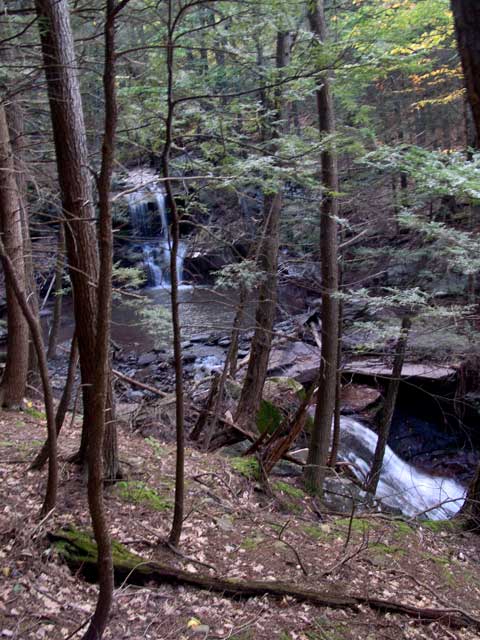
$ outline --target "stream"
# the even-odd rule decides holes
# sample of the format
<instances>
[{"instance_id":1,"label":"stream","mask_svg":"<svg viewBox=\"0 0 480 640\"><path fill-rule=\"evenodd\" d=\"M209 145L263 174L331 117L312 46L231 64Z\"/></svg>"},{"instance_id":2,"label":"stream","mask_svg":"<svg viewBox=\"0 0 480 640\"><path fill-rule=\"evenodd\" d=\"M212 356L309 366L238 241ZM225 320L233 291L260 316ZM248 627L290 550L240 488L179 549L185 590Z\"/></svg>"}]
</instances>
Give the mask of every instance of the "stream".
<instances>
[{"instance_id":1,"label":"stream","mask_svg":"<svg viewBox=\"0 0 480 640\"><path fill-rule=\"evenodd\" d=\"M171 242L165 195L160 186L142 186L128 196L129 215L133 232L132 241L140 258L149 286L143 291L154 307L168 311L170 306L170 252ZM387 447L377 495L382 502L408 516L422 514L431 519L451 518L462 506L465 487L451 478L436 476L420 470L397 455L391 448ZM221 366L237 304L236 293L215 290L205 286L190 286L184 282L179 291L183 346L189 362L196 361L205 365L204 369ZM112 338L125 353L140 356L153 350L170 352L170 339L147 331L138 314L128 303L119 300L113 306L112 323ZM341 422L340 459L351 463L353 472L363 481L372 463L377 437L375 433L355 417L343 416ZM73 327L71 301L65 300L64 317L60 339L65 341L71 337ZM183 281L183 263L188 244L182 240L179 247L176 267L179 283ZM248 306L243 329L251 329L254 325L253 304ZM130 355L129 361L136 360L135 356Z\"/></svg>"},{"instance_id":2,"label":"stream","mask_svg":"<svg viewBox=\"0 0 480 640\"><path fill-rule=\"evenodd\" d=\"M453 479L431 475L421 471L399 457L391 448L387 446L376 495L384 503L408 516L424 515L431 520L452 518L462 506L466 488ZM364 480L367 476L372 462L377 441L377 436L372 430L352 417L343 416L341 420L341 432L339 457L351 463L353 472L360 480Z\"/></svg>"}]
</instances>

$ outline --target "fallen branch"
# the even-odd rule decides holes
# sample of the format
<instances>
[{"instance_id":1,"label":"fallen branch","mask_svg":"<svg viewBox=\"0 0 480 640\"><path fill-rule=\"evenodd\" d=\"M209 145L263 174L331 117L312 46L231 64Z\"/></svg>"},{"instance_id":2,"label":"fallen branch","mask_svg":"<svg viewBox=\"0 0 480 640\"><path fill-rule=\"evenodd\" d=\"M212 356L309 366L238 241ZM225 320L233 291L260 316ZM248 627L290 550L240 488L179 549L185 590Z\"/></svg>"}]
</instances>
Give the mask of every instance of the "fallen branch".
<instances>
[{"instance_id":1,"label":"fallen branch","mask_svg":"<svg viewBox=\"0 0 480 640\"><path fill-rule=\"evenodd\" d=\"M379 612L407 615L423 623L437 621L456 627L470 626L480 629L480 623L474 617L454 609L423 608L404 603L360 595L352 595L336 592L305 589L294 584L274 581L245 581L192 573L156 562L150 562L130 552L121 543L115 542L113 546L114 576L116 584L129 583L142 586L148 583L185 585L222 594L226 596L241 598L259 597L267 595L278 598L289 597L321 607L356 610L361 604ZM49 539L56 544L58 551L72 569L80 572L89 580L97 580L97 560L96 547L90 535L72 530L64 530L53 534L49 534Z\"/></svg>"},{"instance_id":2,"label":"fallen branch","mask_svg":"<svg viewBox=\"0 0 480 640\"><path fill-rule=\"evenodd\" d=\"M160 390L157 388L148 384L138 381L118 371L119 370L112 369L112 374L116 377L126 382L132 386L148 391L160 397L164 398L168 396L169 394ZM164 404L168 404L170 402L175 402L175 398L173 398Z\"/></svg>"}]
</instances>

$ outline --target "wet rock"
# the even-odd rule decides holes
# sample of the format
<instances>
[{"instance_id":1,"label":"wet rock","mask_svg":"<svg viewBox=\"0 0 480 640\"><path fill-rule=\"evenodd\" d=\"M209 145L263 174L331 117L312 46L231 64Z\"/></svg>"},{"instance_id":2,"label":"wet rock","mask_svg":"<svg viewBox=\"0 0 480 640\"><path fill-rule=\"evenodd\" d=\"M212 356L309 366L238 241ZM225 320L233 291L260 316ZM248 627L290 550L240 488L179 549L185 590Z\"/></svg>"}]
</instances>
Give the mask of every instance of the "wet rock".
<instances>
[{"instance_id":1,"label":"wet rock","mask_svg":"<svg viewBox=\"0 0 480 640\"><path fill-rule=\"evenodd\" d=\"M147 353L140 355L137 361L138 365L144 367L142 366L146 366L150 365L155 362L157 358L157 354L153 353Z\"/></svg>"},{"instance_id":2,"label":"wet rock","mask_svg":"<svg viewBox=\"0 0 480 640\"><path fill-rule=\"evenodd\" d=\"M130 389L126 391L125 396L128 401L134 403L138 402L144 399L145 395L142 391Z\"/></svg>"},{"instance_id":3,"label":"wet rock","mask_svg":"<svg viewBox=\"0 0 480 640\"><path fill-rule=\"evenodd\" d=\"M351 480L347 478L334 476L325 478L323 502L327 508L339 513L351 513L354 506L357 512L368 506L367 493Z\"/></svg>"},{"instance_id":4,"label":"wet rock","mask_svg":"<svg viewBox=\"0 0 480 640\"><path fill-rule=\"evenodd\" d=\"M212 337L211 333L204 333L200 334L197 334L190 337L190 342L193 343L207 343Z\"/></svg>"},{"instance_id":5,"label":"wet rock","mask_svg":"<svg viewBox=\"0 0 480 640\"><path fill-rule=\"evenodd\" d=\"M222 347L228 347L231 343L231 341L229 337L223 337L218 340L218 345Z\"/></svg>"},{"instance_id":6,"label":"wet rock","mask_svg":"<svg viewBox=\"0 0 480 640\"><path fill-rule=\"evenodd\" d=\"M380 390L364 385L351 384L343 387L341 393L341 403L342 413L347 414L357 414L366 410L379 401L381 397Z\"/></svg>"},{"instance_id":7,"label":"wet rock","mask_svg":"<svg viewBox=\"0 0 480 640\"><path fill-rule=\"evenodd\" d=\"M316 345L312 345L299 341L294 342L290 341L281 345L274 347L270 356L268 374L270 376L280 376L292 378L304 385L310 384L315 380L318 370L320 362L320 351Z\"/></svg>"}]
</instances>

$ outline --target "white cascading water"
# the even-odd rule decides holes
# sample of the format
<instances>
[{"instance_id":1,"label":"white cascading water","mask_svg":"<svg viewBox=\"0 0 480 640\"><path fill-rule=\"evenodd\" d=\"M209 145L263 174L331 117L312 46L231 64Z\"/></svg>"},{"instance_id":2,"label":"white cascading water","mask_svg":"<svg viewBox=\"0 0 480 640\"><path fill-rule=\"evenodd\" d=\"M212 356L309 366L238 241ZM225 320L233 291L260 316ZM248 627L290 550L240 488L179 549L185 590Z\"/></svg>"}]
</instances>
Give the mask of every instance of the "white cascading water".
<instances>
[{"instance_id":1,"label":"white cascading water","mask_svg":"<svg viewBox=\"0 0 480 640\"><path fill-rule=\"evenodd\" d=\"M389 446L387 446L377 491L376 497L388 506L400 509L403 514L410 516L423 515L430 519L445 519L453 517L462 506L465 494L465 488L453 479L431 476L418 470L398 457ZM342 416L339 458L352 463L352 469L359 479L364 480L370 469L377 441L377 435L370 429L351 417Z\"/></svg>"},{"instance_id":2,"label":"white cascading water","mask_svg":"<svg viewBox=\"0 0 480 640\"><path fill-rule=\"evenodd\" d=\"M148 285L152 287L169 287L171 283L170 270L171 241L166 204L166 198L163 190L155 186L147 190L140 190L129 195L128 199L130 219L136 234L141 242L142 259L148 280ZM187 249L186 244L181 241L178 246L176 264L177 279L180 285L183 280L183 264ZM160 216L161 228L160 239L154 233L156 215ZM156 204L157 211L153 213L149 205L153 198Z\"/></svg>"}]
</instances>

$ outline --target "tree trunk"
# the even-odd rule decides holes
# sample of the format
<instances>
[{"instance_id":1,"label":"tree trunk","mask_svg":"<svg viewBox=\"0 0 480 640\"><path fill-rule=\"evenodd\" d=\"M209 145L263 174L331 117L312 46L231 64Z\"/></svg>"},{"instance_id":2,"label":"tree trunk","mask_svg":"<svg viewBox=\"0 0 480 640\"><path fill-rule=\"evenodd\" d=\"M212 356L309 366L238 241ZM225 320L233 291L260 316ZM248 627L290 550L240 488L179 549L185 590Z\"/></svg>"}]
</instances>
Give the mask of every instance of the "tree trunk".
<instances>
[{"instance_id":1,"label":"tree trunk","mask_svg":"<svg viewBox=\"0 0 480 640\"><path fill-rule=\"evenodd\" d=\"M411 325L411 320L409 316L405 316L402 320L400 334L397 343L393 365L391 378L389 382L385 400L379 423L377 443L371 469L366 483L367 491L373 495L375 494L378 484L383 463L384 456L396 403L405 356L409 333Z\"/></svg>"},{"instance_id":2,"label":"tree trunk","mask_svg":"<svg viewBox=\"0 0 480 640\"><path fill-rule=\"evenodd\" d=\"M314 421L305 474L306 487L314 493L321 494L326 470L335 402L338 361L339 319L339 304L336 295L338 291L338 245L337 232L338 200L336 195L339 189L337 156L331 140L328 147L321 154L323 193L320 217L320 250L322 287L321 334L321 359L319 377L319 386ZM335 134L335 119L333 99L328 73L319 78L320 87L317 91L317 104L320 135L331 136ZM326 29L323 0L317 0L309 5L309 20L311 30L319 44L325 43Z\"/></svg>"},{"instance_id":3,"label":"tree trunk","mask_svg":"<svg viewBox=\"0 0 480 640\"><path fill-rule=\"evenodd\" d=\"M99 240L100 274L98 285L98 300L96 334L96 364L94 374L93 416L88 445L88 500L93 530L98 551L99 594L95 611L89 626L84 636L84 640L98 640L102 637L108 621L113 598L113 590L114 586L112 548L103 496L104 468L102 451L107 430L106 425L112 426L113 420L113 401L108 395L112 393L111 378L111 352L110 347L111 329L113 250L112 209L110 196L115 152L114 147L118 120L115 81L115 0L107 0L104 31L105 47L105 54L103 80L105 104L105 118L101 168L98 183L99 205ZM115 436L110 430L109 437ZM117 449L115 440L113 448Z\"/></svg>"},{"instance_id":4,"label":"tree trunk","mask_svg":"<svg viewBox=\"0 0 480 640\"><path fill-rule=\"evenodd\" d=\"M282 196L280 192L266 199L266 204L269 208L266 218L263 246L261 250L258 263L264 277L260 290L255 319L255 330L250 349L250 355L245 378L236 412L235 422L255 433L256 416L259 409L268 368L268 363L271 347L273 326L276 312L279 233L279 227L282 202Z\"/></svg>"},{"instance_id":5,"label":"tree trunk","mask_svg":"<svg viewBox=\"0 0 480 640\"><path fill-rule=\"evenodd\" d=\"M30 306L36 318L39 314L39 309L33 262L33 251L31 239L27 206L27 187L25 159L25 153L28 144L25 135L24 113L19 100L13 95L6 107L7 119L10 135L19 200L22 225L23 249L23 256L25 272L25 288ZM28 381L35 387L39 386L41 382L39 375L35 346L31 339L29 347Z\"/></svg>"},{"instance_id":6,"label":"tree trunk","mask_svg":"<svg viewBox=\"0 0 480 640\"><path fill-rule=\"evenodd\" d=\"M170 203L172 216L171 233L170 262L171 290L170 295L172 319L175 377L176 421L176 467L174 512L172 526L168 541L172 546L177 547L180 541L183 525L185 490L184 468L185 450L184 397L180 315L179 311L178 276L176 265L180 235L180 222L178 209L169 178L170 174L169 165L173 134L173 125L175 105L173 92L174 82L174 44L175 28L178 17L173 19L172 10L173 0L168 0L168 35L166 56L167 68L167 113L164 148L161 162L166 188L167 198Z\"/></svg>"},{"instance_id":7,"label":"tree trunk","mask_svg":"<svg viewBox=\"0 0 480 640\"><path fill-rule=\"evenodd\" d=\"M0 103L0 229L6 253L10 259L13 267L16 283L22 294L25 294L26 287L21 213L22 205L18 188L6 114L4 105ZM5 368L0 387L0 405L7 408L19 408L22 404L26 389L28 370L29 338L29 329L9 274L5 272L5 279L7 310L7 356Z\"/></svg>"},{"instance_id":8,"label":"tree trunk","mask_svg":"<svg viewBox=\"0 0 480 640\"><path fill-rule=\"evenodd\" d=\"M264 276L260 289L255 319L255 330L250 349L250 357L235 417L237 423L248 430L255 431L256 416L259 409L268 368L268 363L271 347L273 327L276 315L279 232L283 198L279 187L275 195L264 195L264 229L258 264ZM271 132L264 130L263 137L273 139L272 153L276 152L277 145L275 141L281 133L285 111L281 89L277 88L275 95L275 113L274 122L265 122L265 127ZM279 71L289 66L291 52L291 34L284 32L277 32L276 66ZM262 99L266 102L267 98L263 94ZM268 106L264 104L265 112Z\"/></svg>"},{"instance_id":9,"label":"tree trunk","mask_svg":"<svg viewBox=\"0 0 480 640\"><path fill-rule=\"evenodd\" d=\"M84 462L90 435L90 428L95 422L94 380L97 357L96 348L97 297L96 288L99 272L99 263L92 189L88 166L89 164L82 104L67 0L34 0L39 20L42 49L48 92L65 224L66 244L70 275L73 289L74 311L78 339L83 400L83 430L82 439L85 444L80 451L79 462Z\"/></svg>"},{"instance_id":10,"label":"tree trunk","mask_svg":"<svg viewBox=\"0 0 480 640\"><path fill-rule=\"evenodd\" d=\"M55 423L57 438L64 424L66 414L72 397L72 393L78 362L78 343L75 333L71 344L68 367L67 376L60 401L57 407L55 418ZM49 454L49 444L47 440L29 467L33 470L40 470L48 460Z\"/></svg>"},{"instance_id":11,"label":"tree trunk","mask_svg":"<svg viewBox=\"0 0 480 640\"><path fill-rule=\"evenodd\" d=\"M44 348L42 330L39 318L35 316L28 303L25 292L17 278L15 267L5 248L2 240L0 240L0 255L6 276L9 280L13 293L29 327L35 347L43 389L48 434L49 462L47 485L43 506L41 512L43 516L55 507L58 483L58 471L57 448L53 395L50 383L47 360ZM0 108L0 131L2 114L4 110Z\"/></svg>"},{"instance_id":12,"label":"tree trunk","mask_svg":"<svg viewBox=\"0 0 480 640\"><path fill-rule=\"evenodd\" d=\"M476 131L476 137L475 144L476 148L480 148L480 35L480 4L471 0L451 0L451 5L454 17L456 37L466 85L468 100L471 108Z\"/></svg>"}]
</instances>

